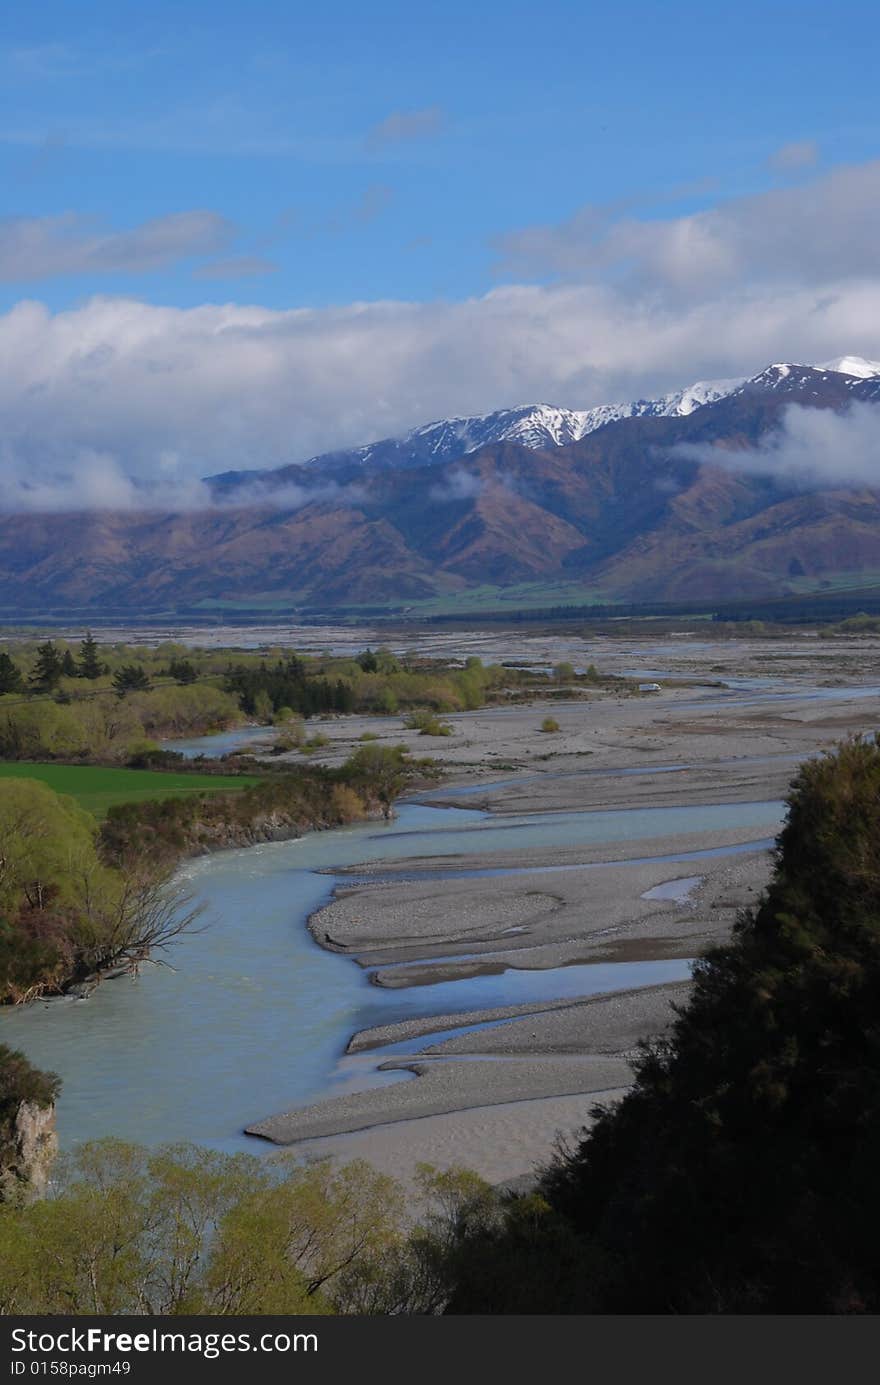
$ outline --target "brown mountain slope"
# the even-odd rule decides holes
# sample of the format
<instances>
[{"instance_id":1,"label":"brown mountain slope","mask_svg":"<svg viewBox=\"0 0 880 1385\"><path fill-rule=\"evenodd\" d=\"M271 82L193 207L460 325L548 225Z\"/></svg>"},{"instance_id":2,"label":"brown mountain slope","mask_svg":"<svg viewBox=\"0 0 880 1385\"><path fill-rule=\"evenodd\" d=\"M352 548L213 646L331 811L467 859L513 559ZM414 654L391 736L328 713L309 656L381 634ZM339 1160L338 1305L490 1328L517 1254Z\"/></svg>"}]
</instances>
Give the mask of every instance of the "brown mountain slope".
<instances>
[{"instance_id":1,"label":"brown mountain slope","mask_svg":"<svg viewBox=\"0 0 880 1385\"><path fill-rule=\"evenodd\" d=\"M508 584L544 579L581 582L612 597L653 600L781 593L794 581L880 567L880 494L867 490L804 491L736 468L736 452L764 437L791 403L834 409L878 396L880 380L855 381L807 370L784 374L777 371L686 417L644 417L615 422L568 446L537 451L512 442L498 443L443 464L360 470L355 478L337 474L332 491L325 486L299 508L262 504L200 511L0 515L0 605L26 611L51 607L165 609L211 600L241 601L274 595L293 604L404 603L478 583ZM705 462L686 450L692 444L719 449Z\"/></svg>"}]
</instances>

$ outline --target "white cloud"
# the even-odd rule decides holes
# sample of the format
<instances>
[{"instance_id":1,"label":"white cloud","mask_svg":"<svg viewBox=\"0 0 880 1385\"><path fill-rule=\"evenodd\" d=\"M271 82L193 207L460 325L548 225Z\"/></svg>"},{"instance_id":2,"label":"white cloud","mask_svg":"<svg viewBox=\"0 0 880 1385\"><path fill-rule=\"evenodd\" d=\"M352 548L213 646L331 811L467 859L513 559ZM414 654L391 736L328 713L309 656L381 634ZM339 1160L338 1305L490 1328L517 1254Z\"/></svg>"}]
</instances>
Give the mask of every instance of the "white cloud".
<instances>
[{"instance_id":1,"label":"white cloud","mask_svg":"<svg viewBox=\"0 0 880 1385\"><path fill-rule=\"evenodd\" d=\"M781 425L753 448L730 449L708 445L680 445L675 454L740 472L774 478L787 484L807 489L862 487L880 489L880 406L855 400L844 412L790 405L785 411Z\"/></svg>"},{"instance_id":2,"label":"white cloud","mask_svg":"<svg viewBox=\"0 0 880 1385\"><path fill-rule=\"evenodd\" d=\"M880 274L860 278L817 276L811 284L707 285L701 296L679 305L607 285L510 286L461 302L379 302L283 311L229 304L182 309L100 297L55 315L39 302L24 301L0 317L0 414L3 418L0 493L14 494L16 476L36 488L48 509L64 475L70 504L102 487L91 457L111 458L119 474L134 481L136 494L157 481L181 495L202 476L227 470L272 467L399 433L432 419L472 414L542 400L572 407L652 396L695 380L749 375L773 360L820 361L850 353L880 359ZM118 482L106 479L109 495Z\"/></svg>"},{"instance_id":3,"label":"white cloud","mask_svg":"<svg viewBox=\"0 0 880 1385\"><path fill-rule=\"evenodd\" d=\"M209 490L202 482L181 472L178 459L173 454L161 453L155 459L154 474L147 478L129 475L120 457L86 448L76 449L62 462L35 468L25 454L6 444L0 451L2 486L0 490L0 511L39 511L155 509L181 510L207 508L214 503Z\"/></svg>"},{"instance_id":4,"label":"white cloud","mask_svg":"<svg viewBox=\"0 0 880 1385\"><path fill-rule=\"evenodd\" d=\"M195 269L192 276L199 279L214 280L238 279L248 277L257 277L278 272L279 265L265 257L241 255L211 262Z\"/></svg>"},{"instance_id":5,"label":"white cloud","mask_svg":"<svg viewBox=\"0 0 880 1385\"><path fill-rule=\"evenodd\" d=\"M394 190L383 184L374 183L369 185L364 191L357 203L352 214L355 221L365 224L369 224L382 214L390 206L394 199Z\"/></svg>"},{"instance_id":6,"label":"white cloud","mask_svg":"<svg viewBox=\"0 0 880 1385\"><path fill-rule=\"evenodd\" d=\"M445 113L437 104L429 107L407 111L394 111L370 130L367 137L368 148L376 149L406 141L435 136L442 130L445 120Z\"/></svg>"},{"instance_id":7,"label":"white cloud","mask_svg":"<svg viewBox=\"0 0 880 1385\"><path fill-rule=\"evenodd\" d=\"M432 486L429 491L429 498L437 503L444 504L457 502L478 497L484 490L484 483L481 477L456 468L439 484Z\"/></svg>"},{"instance_id":8,"label":"white cloud","mask_svg":"<svg viewBox=\"0 0 880 1385\"><path fill-rule=\"evenodd\" d=\"M818 162L819 154L818 144L811 140L803 140L786 143L774 152L767 161L770 168L780 172L793 172L814 166Z\"/></svg>"},{"instance_id":9,"label":"white cloud","mask_svg":"<svg viewBox=\"0 0 880 1385\"><path fill-rule=\"evenodd\" d=\"M502 270L516 275L541 276L553 274L570 281L616 283L619 292L643 296L648 293L679 303L742 284L750 288L773 283L808 284L877 274L877 226L880 221L880 160L857 166L841 167L812 182L729 200L710 209L678 218L648 220L615 215L614 209L588 205L560 224L530 227L501 237L497 242Z\"/></svg>"},{"instance_id":10,"label":"white cloud","mask_svg":"<svg viewBox=\"0 0 880 1385\"><path fill-rule=\"evenodd\" d=\"M192 494L184 508L197 508L199 504L207 504L213 508L224 507L238 508L243 506L267 507L287 511L295 511L312 504L340 507L356 507L362 504L366 497L366 489L356 481L343 486L333 481L322 481L317 476L312 484L302 485L292 482L276 487L268 488L257 480L251 485L240 485L227 496L207 496L206 488L200 487L201 500Z\"/></svg>"},{"instance_id":11,"label":"white cloud","mask_svg":"<svg viewBox=\"0 0 880 1385\"><path fill-rule=\"evenodd\" d=\"M72 213L36 218L10 217L0 220L0 280L16 282L40 279L70 273L97 273L142 272L155 270L188 256L208 254L222 249L232 237L234 227L216 212L195 210L171 214L150 220L128 230L119 231L107 230L88 219Z\"/></svg>"}]
</instances>

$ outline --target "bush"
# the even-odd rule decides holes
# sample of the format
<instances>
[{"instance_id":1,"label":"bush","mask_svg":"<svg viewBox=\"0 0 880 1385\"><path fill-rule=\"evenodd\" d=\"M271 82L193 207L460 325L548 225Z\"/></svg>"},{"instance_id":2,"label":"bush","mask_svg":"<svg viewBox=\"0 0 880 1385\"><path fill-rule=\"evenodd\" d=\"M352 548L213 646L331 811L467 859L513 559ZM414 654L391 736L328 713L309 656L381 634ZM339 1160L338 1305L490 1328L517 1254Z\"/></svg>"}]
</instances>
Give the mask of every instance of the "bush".
<instances>
[{"instance_id":1,"label":"bush","mask_svg":"<svg viewBox=\"0 0 880 1385\"><path fill-rule=\"evenodd\" d=\"M14 1153L13 1137L19 1110L23 1104L35 1105L44 1109L54 1103L60 1089L60 1080L54 1073L42 1071L32 1066L24 1054L0 1043L0 1187L5 1165L8 1169L9 1155Z\"/></svg>"},{"instance_id":2,"label":"bush","mask_svg":"<svg viewBox=\"0 0 880 1385\"><path fill-rule=\"evenodd\" d=\"M311 754L329 744L329 738L321 733L317 733L300 744L299 749L301 754Z\"/></svg>"},{"instance_id":3,"label":"bush","mask_svg":"<svg viewBox=\"0 0 880 1385\"><path fill-rule=\"evenodd\" d=\"M273 754L277 755L287 753L302 748L305 738L304 724L300 718L293 716L284 726L284 730L275 740L271 748Z\"/></svg>"},{"instance_id":4,"label":"bush","mask_svg":"<svg viewBox=\"0 0 880 1385\"><path fill-rule=\"evenodd\" d=\"M404 721L404 726L411 730L417 730L420 735L444 737L453 735L453 728L447 723L443 722L433 713L425 711L417 711L410 714Z\"/></svg>"},{"instance_id":5,"label":"bush","mask_svg":"<svg viewBox=\"0 0 880 1385\"><path fill-rule=\"evenodd\" d=\"M365 805L361 798L349 785L337 784L332 788L332 800L334 812L338 815L339 822L345 824L356 821L364 817Z\"/></svg>"},{"instance_id":6,"label":"bush","mask_svg":"<svg viewBox=\"0 0 880 1385\"><path fill-rule=\"evenodd\" d=\"M558 721L553 716L548 716L543 719L540 728L541 732L551 734L559 732L560 728Z\"/></svg>"},{"instance_id":7,"label":"bush","mask_svg":"<svg viewBox=\"0 0 880 1385\"><path fill-rule=\"evenodd\" d=\"M55 1074L41 1071L33 1066L23 1053L0 1043L0 1124L8 1116L9 1112L24 1103L34 1104L42 1108L49 1106L56 1100L61 1085L60 1080Z\"/></svg>"}]
</instances>

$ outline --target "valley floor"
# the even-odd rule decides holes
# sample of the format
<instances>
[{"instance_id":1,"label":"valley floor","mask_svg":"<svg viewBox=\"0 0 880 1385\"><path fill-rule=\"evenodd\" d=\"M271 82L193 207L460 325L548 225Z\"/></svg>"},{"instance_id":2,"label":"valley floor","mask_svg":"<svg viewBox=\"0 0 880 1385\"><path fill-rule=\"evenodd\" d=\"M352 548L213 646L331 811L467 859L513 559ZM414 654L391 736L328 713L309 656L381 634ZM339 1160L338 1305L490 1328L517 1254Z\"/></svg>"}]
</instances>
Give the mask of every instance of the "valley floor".
<instances>
[{"instance_id":1,"label":"valley floor","mask_svg":"<svg viewBox=\"0 0 880 1385\"><path fill-rule=\"evenodd\" d=\"M651 962L693 959L709 943L727 937L739 911L756 900L769 875L771 841L779 829L783 797L800 761L848 735L876 729L880 689L872 683L880 645L873 639L836 644L803 639L786 642L671 642L647 652L663 669L660 694L598 697L464 713L449 718L454 734L444 739L415 737L390 717L379 727L381 738L445 760L448 782L421 801L487 810L490 824L510 827L510 847L466 856L412 858L394 865L349 867L353 881L310 921L315 939L367 967L376 985L410 987L510 968L559 968L587 962ZM387 1052L384 1065L417 1075L388 1086L354 1093L266 1118L249 1130L306 1155L361 1156L407 1180L419 1161L467 1164L494 1181L522 1178L551 1155L557 1137L568 1138L587 1123L593 1102L615 1099L627 1085L639 1039L662 1032L687 992L686 980L606 996L523 1005L412 1021L352 1036L350 1054ZM367 727L355 718L326 723L328 764L341 759ZM601 646L601 671L627 671L647 650L623 649L608 640ZM584 811L600 814L588 846L566 844L566 823ZM540 844L517 846L518 817L547 814ZM673 809L668 834L647 836L632 825L656 809ZM557 734L538 731L545 714L560 722ZM589 648L579 662L599 660Z\"/></svg>"}]
</instances>

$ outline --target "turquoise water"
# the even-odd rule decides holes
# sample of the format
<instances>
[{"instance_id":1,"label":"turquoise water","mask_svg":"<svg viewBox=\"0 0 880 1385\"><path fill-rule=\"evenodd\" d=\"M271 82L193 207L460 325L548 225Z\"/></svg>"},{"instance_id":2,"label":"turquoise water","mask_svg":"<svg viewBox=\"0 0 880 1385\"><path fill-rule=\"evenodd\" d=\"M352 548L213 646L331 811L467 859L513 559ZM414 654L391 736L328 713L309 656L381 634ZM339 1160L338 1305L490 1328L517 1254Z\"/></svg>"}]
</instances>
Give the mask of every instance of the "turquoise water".
<instances>
[{"instance_id":1,"label":"turquoise water","mask_svg":"<svg viewBox=\"0 0 880 1385\"><path fill-rule=\"evenodd\" d=\"M420 1014L444 1014L514 1002L586 995L684 976L686 963L597 964L546 971L513 971L391 992L372 986L355 962L317 947L306 928L307 916L329 898L335 878L319 872L367 861L390 861L425 855L450 856L484 850L510 850L513 862L521 848L547 844L584 845L604 840L637 840L714 826L766 826L779 816L776 804L538 815L497 824L481 812L403 803L398 819L386 828L373 823L199 859L179 872L185 884L206 906L206 932L182 938L168 958L174 967L146 965L138 976L104 983L88 1000L61 999L0 1012L0 1041L22 1049L38 1065L60 1073L64 1083L57 1110L62 1145L107 1134L148 1143L187 1138L224 1148L254 1147L241 1128L269 1113L345 1091L349 1085L400 1080L400 1074L383 1074L339 1062L348 1039L355 1030Z\"/></svg>"},{"instance_id":2,"label":"turquoise water","mask_svg":"<svg viewBox=\"0 0 880 1385\"><path fill-rule=\"evenodd\" d=\"M210 758L219 758L234 751L243 751L247 753L257 745L267 746L271 744L279 733L273 726L245 726L207 736L168 740L161 743L163 748L174 751L189 759L203 755Z\"/></svg>"}]
</instances>

